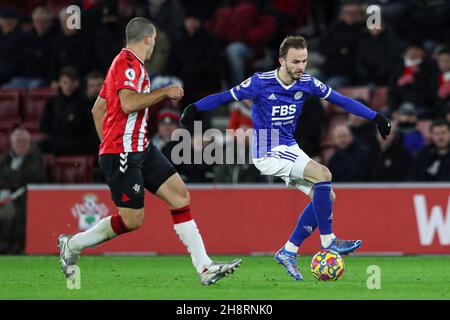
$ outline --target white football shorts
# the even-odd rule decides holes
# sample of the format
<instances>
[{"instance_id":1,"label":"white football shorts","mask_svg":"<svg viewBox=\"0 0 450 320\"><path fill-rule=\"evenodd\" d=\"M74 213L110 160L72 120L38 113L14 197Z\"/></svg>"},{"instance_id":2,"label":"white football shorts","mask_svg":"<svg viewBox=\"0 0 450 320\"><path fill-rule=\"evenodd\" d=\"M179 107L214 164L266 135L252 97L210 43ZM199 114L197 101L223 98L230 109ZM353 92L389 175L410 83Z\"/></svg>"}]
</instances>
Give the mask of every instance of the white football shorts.
<instances>
[{"instance_id":1,"label":"white football shorts","mask_svg":"<svg viewBox=\"0 0 450 320\"><path fill-rule=\"evenodd\" d=\"M290 146L282 145L275 147L262 158L253 158L253 162L256 167L263 175L267 175L279 177L285 181L288 188L295 188L303 192L308 195L313 187L313 183L304 180L303 177L304 170L307 164L311 159L305 152L301 150L297 144Z\"/></svg>"}]
</instances>

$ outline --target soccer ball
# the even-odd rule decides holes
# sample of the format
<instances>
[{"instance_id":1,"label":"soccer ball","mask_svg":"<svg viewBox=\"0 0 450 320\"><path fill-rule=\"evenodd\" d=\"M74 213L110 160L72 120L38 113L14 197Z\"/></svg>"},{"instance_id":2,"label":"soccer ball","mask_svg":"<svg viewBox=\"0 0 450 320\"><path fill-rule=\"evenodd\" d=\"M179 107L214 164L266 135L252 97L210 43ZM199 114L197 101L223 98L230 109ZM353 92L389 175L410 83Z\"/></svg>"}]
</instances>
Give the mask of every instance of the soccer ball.
<instances>
[{"instance_id":1,"label":"soccer ball","mask_svg":"<svg viewBox=\"0 0 450 320\"><path fill-rule=\"evenodd\" d=\"M345 266L343 260L339 254L335 251L329 250L322 250L315 255L312 260L311 265L311 271L313 275L317 280L322 281L328 281L332 280L335 281L339 279L343 275Z\"/></svg>"}]
</instances>

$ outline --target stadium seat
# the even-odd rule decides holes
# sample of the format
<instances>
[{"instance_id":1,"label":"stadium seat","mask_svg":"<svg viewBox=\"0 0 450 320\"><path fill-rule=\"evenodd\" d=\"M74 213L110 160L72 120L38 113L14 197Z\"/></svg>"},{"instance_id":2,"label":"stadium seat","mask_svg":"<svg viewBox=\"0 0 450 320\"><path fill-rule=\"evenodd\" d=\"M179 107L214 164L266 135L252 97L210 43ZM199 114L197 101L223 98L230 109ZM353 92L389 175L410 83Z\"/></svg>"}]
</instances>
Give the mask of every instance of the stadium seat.
<instances>
[{"instance_id":1,"label":"stadium seat","mask_svg":"<svg viewBox=\"0 0 450 320\"><path fill-rule=\"evenodd\" d=\"M0 132L0 156L2 155L8 150L9 146L9 137L6 133Z\"/></svg>"},{"instance_id":2,"label":"stadium seat","mask_svg":"<svg viewBox=\"0 0 450 320\"><path fill-rule=\"evenodd\" d=\"M20 106L21 90L15 89L0 89L0 123L7 123L13 125L18 125L21 121Z\"/></svg>"},{"instance_id":3,"label":"stadium seat","mask_svg":"<svg viewBox=\"0 0 450 320\"><path fill-rule=\"evenodd\" d=\"M386 111L388 108L388 87L378 87L372 92L372 96L370 100L370 107L378 111Z\"/></svg>"},{"instance_id":4,"label":"stadium seat","mask_svg":"<svg viewBox=\"0 0 450 320\"><path fill-rule=\"evenodd\" d=\"M39 127L39 123L45 107L46 102L57 94L57 90L49 88L42 88L28 91L24 95L24 121L23 126L31 131L36 131Z\"/></svg>"},{"instance_id":5,"label":"stadium seat","mask_svg":"<svg viewBox=\"0 0 450 320\"><path fill-rule=\"evenodd\" d=\"M61 156L54 159L53 165L53 169L51 173L51 177L54 182L61 183L88 183L93 181L93 168L94 156Z\"/></svg>"}]
</instances>

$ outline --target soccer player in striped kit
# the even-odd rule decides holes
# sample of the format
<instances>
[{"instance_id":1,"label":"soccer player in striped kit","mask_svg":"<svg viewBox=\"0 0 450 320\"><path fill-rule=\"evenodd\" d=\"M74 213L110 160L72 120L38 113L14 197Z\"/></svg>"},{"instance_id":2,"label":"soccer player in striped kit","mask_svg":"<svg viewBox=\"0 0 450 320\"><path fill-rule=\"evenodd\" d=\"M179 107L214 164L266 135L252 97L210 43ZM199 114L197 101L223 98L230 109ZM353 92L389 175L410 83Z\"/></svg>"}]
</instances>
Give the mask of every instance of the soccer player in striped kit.
<instances>
[{"instance_id":1,"label":"soccer player in striped kit","mask_svg":"<svg viewBox=\"0 0 450 320\"><path fill-rule=\"evenodd\" d=\"M303 211L291 236L284 246L275 254L275 259L286 268L288 274L296 280L302 280L302 276L298 268L297 253L302 242L318 227L320 234L322 249L330 249L342 254L350 253L361 246L362 240L341 240L334 235L332 225L332 203L336 197L331 187L332 176L329 169L313 160L300 149L293 136L301 110L307 97L316 96L339 106L349 112L374 122L383 138L390 134L391 124L385 117L356 101L340 94L305 72L308 52L305 39L300 36L289 36L284 39L279 50L279 62L281 66L278 69L262 73L256 73L251 77L229 90L208 96L186 107L179 122L185 126L192 125L196 111L211 110L225 103L250 99L253 100L252 111L253 130L252 153L253 162L263 175L277 176L284 180L287 186L298 189L310 197L311 201Z\"/></svg>"},{"instance_id":2,"label":"soccer player in striped kit","mask_svg":"<svg viewBox=\"0 0 450 320\"><path fill-rule=\"evenodd\" d=\"M240 258L229 262L213 262L206 253L203 241L196 224L191 215L189 194L184 183L172 165L147 138L147 120L148 108L166 98L178 100L183 96L183 89L177 85L151 91L149 78L143 62L150 58L155 44L156 32L154 25L145 18L133 18L126 27L127 46L114 59L108 72L101 91L92 110L97 132L101 140L99 162L100 168L111 191L113 200L118 208L119 213L105 218L89 230L73 235L62 234L58 239L61 267L67 278L73 274L75 265L82 250L112 239L124 233L136 230L142 225L144 218L144 188L163 200L170 206L175 230L191 255L192 261L200 277L201 284L210 285L236 270L241 262Z\"/></svg>"}]
</instances>

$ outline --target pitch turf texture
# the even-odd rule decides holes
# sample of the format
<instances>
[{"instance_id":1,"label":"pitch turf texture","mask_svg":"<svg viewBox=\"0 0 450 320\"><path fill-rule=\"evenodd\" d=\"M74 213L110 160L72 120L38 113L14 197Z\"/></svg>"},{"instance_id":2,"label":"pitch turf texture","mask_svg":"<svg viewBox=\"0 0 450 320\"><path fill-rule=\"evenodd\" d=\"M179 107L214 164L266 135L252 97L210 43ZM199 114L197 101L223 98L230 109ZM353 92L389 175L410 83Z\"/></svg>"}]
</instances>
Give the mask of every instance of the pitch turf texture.
<instances>
[{"instance_id":1,"label":"pitch turf texture","mask_svg":"<svg viewBox=\"0 0 450 320\"><path fill-rule=\"evenodd\" d=\"M82 256L79 262L81 273L81 290L67 290L65 279L59 268L58 258L54 256L2 256L0 260L0 299L176 299L340 299L450 299L450 256L427 256L381 257L355 256L343 257L346 265L344 276L336 282L319 282L313 278L309 270L310 256L302 256L299 263L305 279L301 281L293 281L287 274L282 266L276 264L272 257L267 256L257 257L243 256L241 268L231 276L221 280L216 285L208 287L201 286L188 256L135 256ZM381 289L368 290L367 285L368 274L366 269L372 265L380 266L381 273ZM222 260L233 258L220 256L215 258Z\"/></svg>"}]
</instances>

